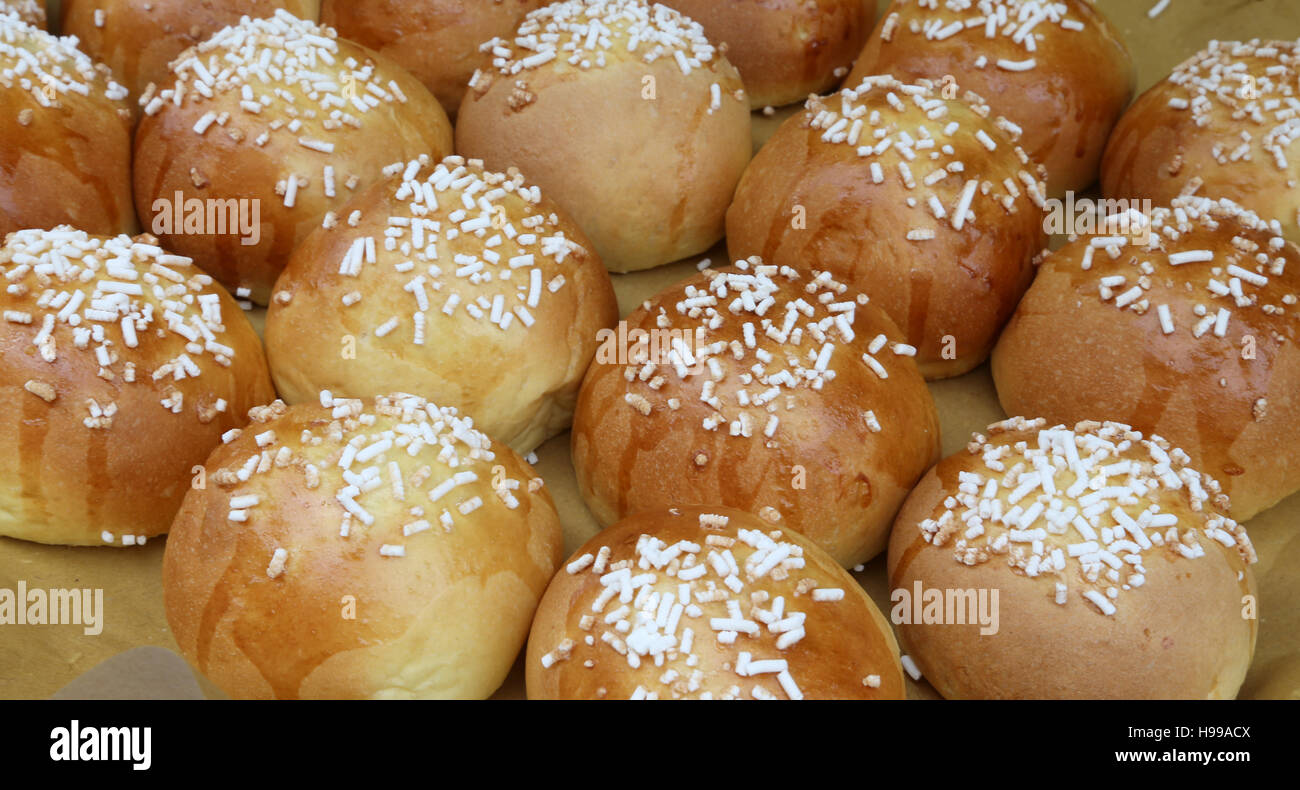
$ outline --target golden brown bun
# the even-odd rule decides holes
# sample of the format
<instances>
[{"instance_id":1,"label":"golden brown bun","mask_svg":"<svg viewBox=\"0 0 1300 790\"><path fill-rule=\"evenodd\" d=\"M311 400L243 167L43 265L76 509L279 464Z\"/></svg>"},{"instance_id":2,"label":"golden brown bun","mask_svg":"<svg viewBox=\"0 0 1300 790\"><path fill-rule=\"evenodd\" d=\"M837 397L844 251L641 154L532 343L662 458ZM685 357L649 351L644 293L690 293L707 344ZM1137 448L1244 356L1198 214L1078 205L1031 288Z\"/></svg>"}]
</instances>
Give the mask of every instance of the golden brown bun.
<instances>
[{"instance_id":1,"label":"golden brown bun","mask_svg":"<svg viewBox=\"0 0 1300 790\"><path fill-rule=\"evenodd\" d=\"M516 173L487 174L479 162L451 156L433 166L426 160L394 165L387 179L372 186L342 209L344 217L360 212L355 222L315 230L295 252L280 280L267 317L266 342L279 393L290 403L316 399L321 389L349 397L376 396L385 389L418 392L471 416L482 430L525 453L569 426L581 379L596 351L598 331L617 323L617 305L610 277L578 227ZM368 237L375 241L375 264L358 257L355 272L341 273L355 243ZM413 231L389 226L392 217L438 223L442 231L421 230L423 247L413 248ZM479 308L476 299L490 301L502 296L499 323L492 323L495 307ZM427 184L435 194L435 208L412 194ZM459 230L487 219L491 222L477 232ZM463 216L459 223L450 220L453 211ZM474 208L466 213L466 194Z\"/></svg>"},{"instance_id":2,"label":"golden brown bun","mask_svg":"<svg viewBox=\"0 0 1300 790\"><path fill-rule=\"evenodd\" d=\"M140 96L151 82L164 86L172 81L169 65L176 56L225 27L238 24L242 16L269 17L281 8L301 18L315 20L319 17L320 0L114 0L62 0L62 33L77 36L81 48L95 59L108 65L135 97Z\"/></svg>"},{"instance_id":3,"label":"golden brown bun","mask_svg":"<svg viewBox=\"0 0 1300 790\"><path fill-rule=\"evenodd\" d=\"M248 289L252 300L263 305L294 247L361 189L382 178L382 168L394 161L428 154L439 158L451 152L451 130L445 114L425 88L400 66L352 42L336 38L334 31L279 12L271 19L250 20L225 30L177 58L175 86L140 99L145 109L136 137L135 200L142 220L172 248L190 257L230 289ZM221 226L204 224L201 232L176 233L176 194L187 203L198 198L208 210L229 200L258 201L257 234L219 233ZM262 57L282 58L287 49L297 53L299 65L291 83L284 77L264 83L254 70ZM203 82L198 58L212 75L228 67L247 71L222 82L209 100L193 84ZM255 112L242 106L244 87L265 107ZM294 97L292 105L272 92L277 88ZM182 106L174 104L177 90L185 91ZM364 114L355 105L373 103ZM346 66L350 58L357 62L355 71ZM333 185L326 176L326 168L332 168Z\"/></svg>"},{"instance_id":4,"label":"golden brown bun","mask_svg":"<svg viewBox=\"0 0 1300 790\"><path fill-rule=\"evenodd\" d=\"M337 29L342 37L355 41L389 57L412 73L432 92L449 114L455 113L465 95L470 78L480 63L479 44L499 36L508 37L527 12L544 5L547 0L322 0L320 21Z\"/></svg>"},{"instance_id":5,"label":"golden brown bun","mask_svg":"<svg viewBox=\"0 0 1300 790\"><path fill-rule=\"evenodd\" d=\"M0 403L6 416L0 430L0 534L43 543L78 545L136 545L167 531L188 487L204 482L194 472L229 429L246 424L246 410L274 397L260 342L244 314L228 294L185 260L161 250L152 237L95 237L64 227L51 232L31 230L9 235L0 251L0 270L8 287L0 296L5 316L0 321ZM127 314L133 317L129 337L123 327ZM51 253L58 248L67 264ZM127 294L137 285L142 294Z\"/></svg>"},{"instance_id":6,"label":"golden brown bun","mask_svg":"<svg viewBox=\"0 0 1300 790\"><path fill-rule=\"evenodd\" d=\"M1102 188L1109 198L1147 198L1163 206L1180 195L1190 193L1233 200L1267 220L1278 219L1288 239L1300 244L1300 145L1296 145L1298 123L1292 106L1300 97L1300 41L1215 42L1177 67L1172 75L1145 92L1122 117L1110 139L1102 165Z\"/></svg>"},{"instance_id":7,"label":"golden brown bun","mask_svg":"<svg viewBox=\"0 0 1300 790\"><path fill-rule=\"evenodd\" d=\"M47 29L45 2L38 0L0 0L0 14L13 12L25 22L41 29Z\"/></svg>"},{"instance_id":8,"label":"golden brown bun","mask_svg":"<svg viewBox=\"0 0 1300 790\"><path fill-rule=\"evenodd\" d=\"M895 0L868 40L845 84L852 87L871 74L890 74L906 82L929 79L939 83L951 74L959 85L984 97L995 112L1023 127L1021 143L1031 158L1047 167L1049 196L1082 190L1095 182L1107 137L1132 97L1136 81L1131 58L1121 38L1103 14L1089 0L1060 0L1068 10L1062 19L1083 25L1080 31L1044 20L1033 27L1035 50L1013 39L1022 30L1020 0L996 0L995 7L1006 7L1008 22L990 39L983 23L942 38L928 38L921 26L937 24L937 30L985 16L980 4L972 3L966 11L954 12L944 3L939 11L922 7L913 0ZM1001 59L1016 64L1034 60L1034 68L1012 71L997 65Z\"/></svg>"},{"instance_id":9,"label":"golden brown bun","mask_svg":"<svg viewBox=\"0 0 1300 790\"><path fill-rule=\"evenodd\" d=\"M668 0L664 3L700 23L711 42L726 47L724 55L740 72L752 109L781 106L805 99L812 93L822 93L840 83L865 43L875 17L875 0L770 0L761 3L750 0Z\"/></svg>"},{"instance_id":10,"label":"golden brown bun","mask_svg":"<svg viewBox=\"0 0 1300 790\"><path fill-rule=\"evenodd\" d=\"M649 268L704 252L722 238L725 211L752 152L749 109L738 73L704 38L698 25L661 5L652 10L643 0L607 0L588 6L569 0L530 13L515 35L484 44L511 55L486 54L460 109L456 131L457 153L482 160L494 171L517 166L582 227L610 271L625 272ZM529 68L522 59L546 56L513 46L515 37L546 34L551 29L564 47L576 38L580 50ZM584 49L591 18L608 28L609 48ZM652 44L650 38L670 34L684 44ZM585 69L567 62L574 56L591 64ZM627 50L632 34L641 42L633 53ZM687 61L687 75L676 57Z\"/></svg>"},{"instance_id":11,"label":"golden brown bun","mask_svg":"<svg viewBox=\"0 0 1300 790\"><path fill-rule=\"evenodd\" d=\"M1258 595L1249 565L1256 559L1245 530L1224 516L1211 499L1189 496L1190 484L1175 490L1159 486L1121 506L1104 496L1105 508L1088 526L1105 542L1103 528L1116 525L1111 509L1121 509L1132 519L1151 507L1177 519L1177 527L1146 526L1147 549L1127 532L1106 561L1087 555L1068 557L1068 546L1085 543L1085 536L1071 523L1059 528L1042 515L1024 528L1041 531L1043 563L1036 563L1031 543L1009 541L1008 528L992 517L981 519L984 535L966 539L963 515L971 503L988 507L995 498L1009 512L1008 497L1023 486L1011 470L1036 474L1023 449L1038 453L1044 433L1070 438L1047 442L1048 457L1056 457L1055 496L1067 510L1080 504L1069 492L1076 478L1066 460L1065 441L1072 441L1082 464L1090 459L1093 442L1107 453L1091 469L1126 460L1145 464L1139 478L1156 487L1152 458L1164 452L1174 457L1168 471L1208 487L1211 481L1184 467L1185 458L1156 436L1144 441L1119 424L1081 424L1073 430L1017 418L990 427L988 438L977 435L967 450L948 457L925 476L901 510L888 548L892 615L902 647L938 692L948 698L1161 698L1233 698L1253 656L1258 621L1244 616L1248 596ZM989 612L997 611L996 627L936 621L937 609L916 619L918 583L920 592L945 595L969 591L985 595ZM1025 494L1021 507L1054 499L1037 486ZM1100 594L1114 611L1108 615L1084 593ZM1110 476L1106 486L1131 487L1126 476ZM1168 532L1189 543L1182 549L1196 558L1177 552ZM985 453L1003 453L994 469L985 464ZM1120 564L1119 582L1108 578L1112 562ZM983 496L989 480L998 481L995 494ZM1094 582L1086 578L1091 566L1100 569ZM1061 550L1061 570L1049 557ZM1126 450L1115 446L1126 436L1132 443Z\"/></svg>"},{"instance_id":12,"label":"golden brown bun","mask_svg":"<svg viewBox=\"0 0 1300 790\"><path fill-rule=\"evenodd\" d=\"M905 690L897 644L884 617L852 577L806 538L736 509L682 506L634 515L601 532L575 553L548 586L532 627L525 664L529 699L904 699ZM625 600L604 590L622 591L622 575L630 578ZM741 620L713 630L715 618ZM681 603L682 587L688 587L691 600Z\"/></svg>"},{"instance_id":13,"label":"golden brown bun","mask_svg":"<svg viewBox=\"0 0 1300 790\"><path fill-rule=\"evenodd\" d=\"M113 81L111 73L77 50L73 40L56 38L9 15L0 15L0 71L9 72L18 65L17 51L25 52L22 76L0 77L0 237L24 228L50 229L66 223L93 233L113 234L137 230L136 219L131 197L131 114L125 101L127 90Z\"/></svg>"},{"instance_id":14,"label":"golden brown bun","mask_svg":"<svg viewBox=\"0 0 1300 790\"><path fill-rule=\"evenodd\" d=\"M733 259L758 255L768 262L807 271L824 270L870 296L904 330L907 342L917 347L921 373L932 379L963 374L981 363L1033 277L1033 260L1045 246L1042 170L1028 160L1003 120L988 117L988 108L973 94L947 99L928 83L910 86L883 76L827 99L811 98L805 111L790 118L758 153L744 175L727 215L728 251ZM920 141L922 128L933 137L935 148L914 150L906 141ZM968 211L958 214L969 192ZM936 172L943 179L926 184Z\"/></svg>"},{"instance_id":15,"label":"golden brown bun","mask_svg":"<svg viewBox=\"0 0 1300 790\"><path fill-rule=\"evenodd\" d=\"M250 414L256 423L208 458L209 488L190 492L168 540L162 569L167 620L184 657L231 697L263 699L378 698L486 698L501 684L523 645L536 606L562 555L562 532L554 507L540 480L517 455L472 428L470 421L413 396L396 395L365 402L340 400L287 407L279 402ZM366 467L376 469L380 484L352 498L344 474L363 474ZM427 491L455 473L474 476L433 504ZM406 430L434 434L440 441L410 453ZM260 456L273 459L242 483L235 473ZM364 456L379 436L404 441L373 457ZM238 497L258 498L232 522L232 505L249 504ZM458 506L476 499L482 504L466 513ZM348 519L342 496L359 515ZM445 529L439 513L446 512L451 526ZM395 491L394 468L404 482Z\"/></svg>"},{"instance_id":16,"label":"golden brown bun","mask_svg":"<svg viewBox=\"0 0 1300 790\"><path fill-rule=\"evenodd\" d=\"M1036 414L1056 422L1111 418L1168 438L1192 457L1193 465L1220 480L1232 500L1234 518L1242 522L1300 489L1300 352L1295 302L1300 294L1300 251L1263 223L1232 205L1195 198L1175 200L1174 209L1189 217L1182 226L1167 208L1153 211L1155 247L1141 246L1139 233L1113 260L1104 249L1094 249L1089 270L1082 269L1082 259L1095 236L1085 236L1048 256L992 355L992 370L1002 407L1009 414ZM1169 253L1212 251L1214 260L1168 265ZM1226 270L1232 264L1268 281L1262 288ZM1233 279L1240 279L1243 305L1232 294L1216 295L1209 285L1228 290ZM1164 333L1158 305L1168 305L1173 332ZM1213 326L1221 308L1229 314L1222 338ZM1126 277L1103 295L1101 277ZM1152 264L1143 289L1141 264ZM1193 311L1202 304L1210 322ZM1122 297L1129 301L1123 310L1115 309Z\"/></svg>"},{"instance_id":17,"label":"golden brown bun","mask_svg":"<svg viewBox=\"0 0 1300 790\"><path fill-rule=\"evenodd\" d=\"M705 272L658 294L626 318L628 342L613 338L598 353L583 383L573 421L572 453L580 491L597 520L606 526L632 513L690 503L737 507L804 534L847 568L866 561L884 549L891 520L915 481L939 456L939 428L934 403L894 324L883 311L823 273L815 281L792 270L741 261L736 266ZM664 330L637 343L633 331ZM746 324L753 326L754 349L747 347ZM853 336L849 342L834 316L839 315ZM762 308L762 316L742 304L748 298ZM675 349L672 331L689 356ZM705 305L712 293L717 307ZM623 355L610 352L626 344ZM802 305L791 314L786 305Z\"/></svg>"}]
</instances>

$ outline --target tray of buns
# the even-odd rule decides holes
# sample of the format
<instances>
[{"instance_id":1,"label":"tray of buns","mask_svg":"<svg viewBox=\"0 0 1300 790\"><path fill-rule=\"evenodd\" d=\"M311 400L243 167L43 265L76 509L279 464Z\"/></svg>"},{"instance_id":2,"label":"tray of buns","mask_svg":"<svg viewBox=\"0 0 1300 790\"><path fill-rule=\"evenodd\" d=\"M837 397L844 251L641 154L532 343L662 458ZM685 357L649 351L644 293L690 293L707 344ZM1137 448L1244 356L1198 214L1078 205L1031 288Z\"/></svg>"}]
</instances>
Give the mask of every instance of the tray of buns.
<instances>
[{"instance_id":1,"label":"tray of buns","mask_svg":"<svg viewBox=\"0 0 1300 790\"><path fill-rule=\"evenodd\" d=\"M0 2L0 272L5 278L0 400L0 697L661 699L1290 698L1300 697L1300 456L1300 312L1300 9L1287 0L1230 5L1209 0L821 0L765 6L736 0L603 0L166 2L105 4Z\"/></svg>"}]
</instances>

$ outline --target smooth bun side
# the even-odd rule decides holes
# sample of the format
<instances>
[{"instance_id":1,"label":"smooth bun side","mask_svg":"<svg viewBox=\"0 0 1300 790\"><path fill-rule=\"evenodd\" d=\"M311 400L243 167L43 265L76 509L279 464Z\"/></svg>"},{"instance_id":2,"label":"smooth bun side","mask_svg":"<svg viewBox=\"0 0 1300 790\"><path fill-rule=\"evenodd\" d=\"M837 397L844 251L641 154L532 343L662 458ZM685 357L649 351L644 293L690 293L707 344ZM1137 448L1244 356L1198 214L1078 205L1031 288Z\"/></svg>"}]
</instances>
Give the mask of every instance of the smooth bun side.
<instances>
[{"instance_id":1,"label":"smooth bun side","mask_svg":"<svg viewBox=\"0 0 1300 790\"><path fill-rule=\"evenodd\" d=\"M997 424L929 472L907 501L894 528L887 563L900 642L934 688L947 698L1205 699L1235 697L1250 663L1256 638L1256 586L1249 566L1256 556L1244 529L1226 515L1214 481L1187 466L1188 456L1157 436L1146 437L1122 424L1089 422L1069 428L1040 420L1013 419ZM957 595L972 603L980 595L992 604L995 627L955 619Z\"/></svg>"},{"instance_id":2,"label":"smooth bun side","mask_svg":"<svg viewBox=\"0 0 1300 790\"><path fill-rule=\"evenodd\" d=\"M490 39L509 36L528 12L545 5L546 0L497 0L470 2L458 0L322 0L321 23L336 28L341 36L384 54L408 70L430 90L449 114L454 114L462 101L469 81L480 62L479 45Z\"/></svg>"},{"instance_id":3,"label":"smooth bun side","mask_svg":"<svg viewBox=\"0 0 1300 790\"><path fill-rule=\"evenodd\" d=\"M457 118L457 153L482 160L494 171L518 167L581 226L608 268L617 272L641 270L702 253L723 237L725 212L752 152L749 108L738 73L713 47L697 24L666 7L637 0L567 0L531 12L511 37L484 42L484 66L475 73Z\"/></svg>"},{"instance_id":4,"label":"smooth bun side","mask_svg":"<svg viewBox=\"0 0 1300 790\"><path fill-rule=\"evenodd\" d=\"M532 626L526 664L528 697L539 699L904 699L905 688L897 645L885 619L854 579L807 539L738 510L683 506L636 514L603 531L578 550L550 583Z\"/></svg>"},{"instance_id":5,"label":"smooth bun side","mask_svg":"<svg viewBox=\"0 0 1300 790\"><path fill-rule=\"evenodd\" d=\"M727 242L732 258L758 255L770 263L806 271L823 270L871 297L905 333L906 341L918 349L917 362L927 379L959 375L983 362L1033 276L1033 260L1046 246L1043 172L1016 144L1019 128L1002 118L993 118L979 97L923 82L909 86L890 77L871 77L834 97L809 99L805 111L788 119L756 156L741 181L727 216Z\"/></svg>"},{"instance_id":6,"label":"smooth bun side","mask_svg":"<svg viewBox=\"0 0 1300 790\"><path fill-rule=\"evenodd\" d=\"M664 3L701 24L710 41L715 42L741 75L752 109L781 106L806 99L811 94L820 94L838 85L847 73L865 43L875 17L876 0L780 0L758 3L741 0L668 0Z\"/></svg>"},{"instance_id":7,"label":"smooth bun side","mask_svg":"<svg viewBox=\"0 0 1300 790\"><path fill-rule=\"evenodd\" d=\"M414 396L399 394L364 401L337 399L323 392L320 403L287 407L280 402L252 411L253 425L215 450L207 463L209 486L189 492L167 543L163 566L164 599L168 622L184 657L232 697L257 699L486 698L502 683L524 643L534 610L561 558L562 536L557 514L540 478L514 453L474 429L471 420Z\"/></svg>"},{"instance_id":8,"label":"smooth bun side","mask_svg":"<svg viewBox=\"0 0 1300 790\"><path fill-rule=\"evenodd\" d=\"M0 238L14 231L32 228L48 229L67 224L95 234L133 233L137 226L131 195L131 117L125 88L113 81L111 72L79 51L74 39L56 37L26 23L12 13L0 13Z\"/></svg>"},{"instance_id":9,"label":"smooth bun side","mask_svg":"<svg viewBox=\"0 0 1300 790\"><path fill-rule=\"evenodd\" d=\"M1177 197L1191 194L1232 200L1270 220L1277 218L1287 239L1300 244L1300 145L1300 117L1295 113L1300 96L1300 41L1215 42L1177 67L1171 75L1144 93L1123 116L1111 137L1102 166L1102 191L1111 198L1145 198L1165 206Z\"/></svg>"},{"instance_id":10,"label":"smooth bun side","mask_svg":"<svg viewBox=\"0 0 1300 790\"><path fill-rule=\"evenodd\" d=\"M572 432L572 455L580 492L597 520L606 526L632 513L689 502L743 509L783 528L799 531L847 568L864 562L883 550L892 518L916 480L939 456L939 428L934 403L900 333L884 312L824 272L809 276L754 260L702 273L653 297L626 319L626 337L610 338L588 371L580 393Z\"/></svg>"},{"instance_id":11,"label":"smooth bun side","mask_svg":"<svg viewBox=\"0 0 1300 790\"><path fill-rule=\"evenodd\" d=\"M242 17L265 18L282 9L300 18L315 20L319 16L320 0L163 0L112 2L97 0L62 0L62 29L63 34L77 37L80 48L97 61L107 64L135 98L144 93L150 83L165 85L172 81L169 65L175 57L227 26L238 24Z\"/></svg>"},{"instance_id":12,"label":"smooth bun side","mask_svg":"<svg viewBox=\"0 0 1300 790\"><path fill-rule=\"evenodd\" d=\"M1135 73L1130 55L1117 31L1090 0L1068 0L1047 4L1032 0L986 0L962 5L895 0L868 40L845 84L854 86L869 75L890 74L908 83L924 78L939 83L952 76L958 84L984 97L995 112L1018 124L1024 131L1021 142L1031 159L1047 167L1049 196L1082 190L1094 183L1109 133L1129 103L1134 91Z\"/></svg>"},{"instance_id":13,"label":"smooth bun side","mask_svg":"<svg viewBox=\"0 0 1300 790\"><path fill-rule=\"evenodd\" d=\"M469 415L482 430L524 453L568 427L583 375L596 352L600 331L617 323L617 305L610 277L580 230L514 170L507 174L486 172L480 162L453 156L434 164L423 158L386 168L387 178L366 190L339 212L348 219L317 230L298 247L278 282L265 325L268 353L279 392L290 404L315 399L322 388L347 397L371 397L390 389L418 392Z\"/></svg>"},{"instance_id":14,"label":"smooth bun side","mask_svg":"<svg viewBox=\"0 0 1300 790\"><path fill-rule=\"evenodd\" d=\"M228 430L245 424L247 410L274 397L259 339L233 299L187 259L165 252L153 237L96 237L64 227L51 231L28 230L9 235L0 251L0 270L8 286L0 296L0 403L6 416L0 424L0 535L51 544L133 546L166 532L189 486L204 484L195 471Z\"/></svg>"},{"instance_id":15,"label":"smooth bun side","mask_svg":"<svg viewBox=\"0 0 1300 790\"><path fill-rule=\"evenodd\" d=\"M451 152L450 124L438 103L406 70L357 44L339 38L333 30L279 11L270 19L245 19L182 54L173 64L174 83L159 92L147 91L140 99L145 111L136 136L134 181L136 205L142 220L174 250L189 256L231 290L246 292L253 301L264 305L294 246L363 188L381 179L385 165L425 154L440 158Z\"/></svg>"},{"instance_id":16,"label":"smooth bun side","mask_svg":"<svg viewBox=\"0 0 1300 790\"><path fill-rule=\"evenodd\" d=\"M1104 226L1049 255L993 352L992 373L1005 412L1037 414L1056 423L1109 418L1167 438L1188 453L1194 466L1219 480L1231 498L1234 518L1242 522L1300 489L1300 359L1296 304L1300 288L1300 249L1282 239L1278 223L1269 223L1227 201L1184 198L1147 216L1130 212L1126 232Z\"/></svg>"}]
</instances>

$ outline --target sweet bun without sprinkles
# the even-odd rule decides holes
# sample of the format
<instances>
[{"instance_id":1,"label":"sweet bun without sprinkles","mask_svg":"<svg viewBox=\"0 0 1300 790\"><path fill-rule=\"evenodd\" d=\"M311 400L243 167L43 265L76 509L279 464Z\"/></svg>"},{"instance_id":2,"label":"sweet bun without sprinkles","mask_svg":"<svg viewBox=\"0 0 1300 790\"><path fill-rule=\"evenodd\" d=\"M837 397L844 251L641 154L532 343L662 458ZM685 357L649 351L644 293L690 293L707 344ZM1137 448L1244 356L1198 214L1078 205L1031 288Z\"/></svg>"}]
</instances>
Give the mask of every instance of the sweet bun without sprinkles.
<instances>
[{"instance_id":1,"label":"sweet bun without sprinkles","mask_svg":"<svg viewBox=\"0 0 1300 790\"><path fill-rule=\"evenodd\" d=\"M32 228L50 229L66 223L90 232L110 234L135 232L136 219L131 197L131 117L125 88L114 81L111 73L78 50L75 39L55 37L22 21L15 13L0 13L0 143L0 238L16 230Z\"/></svg>"},{"instance_id":2,"label":"sweet bun without sprinkles","mask_svg":"<svg viewBox=\"0 0 1300 790\"><path fill-rule=\"evenodd\" d=\"M491 38L509 36L526 14L546 4L546 0L358 0L322 0L321 22L337 29L341 36L382 53L410 71L431 91L450 115L455 113L465 95L469 81L480 62L479 45Z\"/></svg>"},{"instance_id":3,"label":"sweet bun without sprinkles","mask_svg":"<svg viewBox=\"0 0 1300 790\"><path fill-rule=\"evenodd\" d=\"M583 227L608 269L618 272L642 270L704 252L722 238L725 211L752 152L749 105L738 73L705 37L701 26L671 9L639 0L567 0L531 12L513 34L483 43L483 66L475 73L456 120L457 153L482 160L494 171L516 166Z\"/></svg>"},{"instance_id":4,"label":"sweet bun without sprinkles","mask_svg":"<svg viewBox=\"0 0 1300 790\"><path fill-rule=\"evenodd\" d=\"M1025 131L1020 142L1032 159L1048 168L1048 195L1059 196L1069 190L1079 191L1094 183L1109 133L1133 96L1135 78L1131 57L1117 31L1090 0L981 0L962 3L895 0L873 32L845 83L850 86L873 74L889 74L908 82L923 78L941 82L951 75L959 85L984 97L995 112L1018 124Z\"/></svg>"},{"instance_id":5,"label":"sweet bun without sprinkles","mask_svg":"<svg viewBox=\"0 0 1300 790\"><path fill-rule=\"evenodd\" d=\"M727 216L727 242L732 258L759 255L768 262L805 271L824 270L871 297L903 329L908 343L918 348L917 361L927 379L963 374L982 362L1033 276L1033 260L1045 248L1043 171L1015 144L1020 129L1004 119L992 117L983 101L972 93L949 92L927 81L912 85L879 75L829 98L810 97L805 111L787 120L757 155L743 177Z\"/></svg>"},{"instance_id":6,"label":"sweet bun without sprinkles","mask_svg":"<svg viewBox=\"0 0 1300 790\"><path fill-rule=\"evenodd\" d=\"M247 19L212 36L173 61L171 83L140 98L144 112L136 136L134 182L136 205L142 221L157 232L169 247L190 257L230 289L263 305L295 245L364 187L382 178L384 166L426 154L441 158L451 152L451 127L440 105L414 77L386 58L338 37L333 30L279 11L270 19ZM190 228L190 200L205 210L202 218L239 211L242 216L256 207L257 233L231 232L227 222L208 220Z\"/></svg>"},{"instance_id":7,"label":"sweet bun without sprinkles","mask_svg":"<svg viewBox=\"0 0 1300 790\"><path fill-rule=\"evenodd\" d=\"M289 404L315 399L322 388L347 397L375 396L393 388L422 394L472 417L482 430L524 453L570 425L580 382L597 349L599 332L617 322L617 305L610 277L579 228L513 169L509 174L485 172L481 162L454 157L433 164L426 158L387 167L385 179L366 190L339 212L344 219L314 232L296 250L279 282L266 319L267 349L278 390Z\"/></svg>"},{"instance_id":8,"label":"sweet bun without sprinkles","mask_svg":"<svg viewBox=\"0 0 1300 790\"><path fill-rule=\"evenodd\" d=\"M761 3L750 0L668 0L664 3L700 23L706 34L740 72L752 109L781 106L806 99L812 93L823 93L841 83L865 43L875 18L876 0L770 0Z\"/></svg>"},{"instance_id":9,"label":"sweet bun without sprinkles","mask_svg":"<svg viewBox=\"0 0 1300 790\"><path fill-rule=\"evenodd\" d=\"M1014 418L997 424L929 472L909 498L896 523L888 553L891 588L985 595L999 608L997 632L981 634L981 626L936 622L941 612L898 626L900 644L939 693L948 698L1219 699L1234 698L1251 663L1257 632L1256 587L1250 567L1257 559L1245 529L1226 515L1216 482L1187 465L1188 456L1158 436L1147 436L1117 423L1084 422L1071 429L1039 419Z\"/></svg>"},{"instance_id":10,"label":"sweet bun without sprinkles","mask_svg":"<svg viewBox=\"0 0 1300 790\"><path fill-rule=\"evenodd\" d=\"M319 12L320 0L124 0L62 0L62 33L78 37L80 48L97 61L106 63L136 98L142 94L150 83L170 84L169 64L180 53L228 26L238 24L242 17L268 17L282 9L304 19L317 19Z\"/></svg>"},{"instance_id":11,"label":"sweet bun without sprinkles","mask_svg":"<svg viewBox=\"0 0 1300 790\"><path fill-rule=\"evenodd\" d=\"M253 425L215 450L207 462L210 485L189 493L167 542L163 565L164 601L169 625L185 658L231 697L265 699L486 698L502 683L524 644L535 608L561 559L562 537L558 516L541 480L518 455L476 430L469 419L406 393L354 401L321 393L320 402L286 407L281 401L252 411Z\"/></svg>"},{"instance_id":12,"label":"sweet bun without sprinkles","mask_svg":"<svg viewBox=\"0 0 1300 790\"><path fill-rule=\"evenodd\" d=\"M1036 414L1066 424L1085 419L1114 419L1168 439L1188 453L1194 466L1220 481L1232 501L1232 516L1242 522L1300 489L1300 358L1296 303L1300 292L1300 249L1282 238L1279 222L1268 223L1228 201L1183 197L1149 215L1129 214L1132 235L1101 233L1078 238L1045 258L1036 279L1000 339L992 357L992 371L1001 404L1008 414Z\"/></svg>"},{"instance_id":13,"label":"sweet bun without sprinkles","mask_svg":"<svg viewBox=\"0 0 1300 790\"><path fill-rule=\"evenodd\" d=\"M539 608L529 640L526 668L529 699L904 699L905 688L897 645L884 617L852 577L806 538L738 510L685 506L636 514L598 534L576 552L551 582Z\"/></svg>"},{"instance_id":14,"label":"sweet bun without sprinkles","mask_svg":"<svg viewBox=\"0 0 1300 790\"><path fill-rule=\"evenodd\" d=\"M1143 94L1123 116L1109 141L1102 167L1102 185L1106 196L1114 198L1147 198L1162 206L1187 193L1232 200L1268 219L1277 219L1289 241L1300 243L1300 99L1300 41L1253 41L1245 42L1211 42L1208 47L1175 68L1171 75Z\"/></svg>"},{"instance_id":15,"label":"sweet bun without sprinkles","mask_svg":"<svg viewBox=\"0 0 1300 790\"><path fill-rule=\"evenodd\" d=\"M825 272L808 275L753 259L701 273L652 297L627 318L628 334L643 332L648 341L632 346L623 359L606 359L599 352L582 385L570 444L579 490L597 521L606 526L632 513L690 502L743 509L780 528L799 531L847 568L866 561L884 549L891 521L915 481L939 458L939 426L933 400L900 333L885 313Z\"/></svg>"},{"instance_id":16,"label":"sweet bun without sprinkles","mask_svg":"<svg viewBox=\"0 0 1300 790\"><path fill-rule=\"evenodd\" d=\"M7 288L0 295L0 400L6 416L0 424L0 535L51 544L133 546L166 532L189 486L204 483L194 472L227 431L246 424L246 410L274 397L259 339L232 297L188 261L161 248L152 237L100 237L63 227L51 231L29 230L9 234L0 250L0 270Z\"/></svg>"}]
</instances>

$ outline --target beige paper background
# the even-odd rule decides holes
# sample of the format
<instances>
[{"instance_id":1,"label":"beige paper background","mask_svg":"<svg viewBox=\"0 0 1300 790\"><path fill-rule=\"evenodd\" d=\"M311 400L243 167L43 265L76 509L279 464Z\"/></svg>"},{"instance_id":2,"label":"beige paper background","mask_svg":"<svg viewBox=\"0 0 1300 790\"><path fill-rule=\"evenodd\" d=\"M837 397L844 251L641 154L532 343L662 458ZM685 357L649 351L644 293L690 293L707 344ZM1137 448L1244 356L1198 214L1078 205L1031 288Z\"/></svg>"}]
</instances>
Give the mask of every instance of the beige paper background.
<instances>
[{"instance_id":1,"label":"beige paper background","mask_svg":"<svg viewBox=\"0 0 1300 790\"><path fill-rule=\"evenodd\" d=\"M161 564L165 541L158 539L139 549L49 547L0 537L0 588L14 589L21 579L31 588L103 588L106 626L100 636L85 636L80 626L0 626L0 698L46 698L69 686L60 696L194 698L194 685L167 655L154 651L125 652L146 646L176 651L164 617L161 594ZM1097 0L1127 40L1137 65L1139 90L1144 90L1213 38L1300 38L1300 2L1289 0L1174 0L1157 20L1146 18L1154 0ZM1256 656L1240 695L1244 698L1300 699L1300 506L1298 494L1247 524L1259 555L1260 628ZM962 448L970 434L1003 417L986 365L961 378L930 384L941 418L945 456ZM547 482L565 525L566 552L571 552L598 530L578 495L565 434L540 447L538 469ZM614 276L622 314L626 315L640 300L693 273L699 258L647 272ZM883 556L855 576L885 613L889 610ZM495 698L523 698L522 667L518 663ZM792 108L768 118L755 115L755 145L766 139ZM911 698L931 698L936 695L928 685L908 683ZM200 691L211 698L224 696L210 682L197 676ZM721 245L708 255L716 265L727 262ZM260 326L261 314L251 316Z\"/></svg>"}]
</instances>

